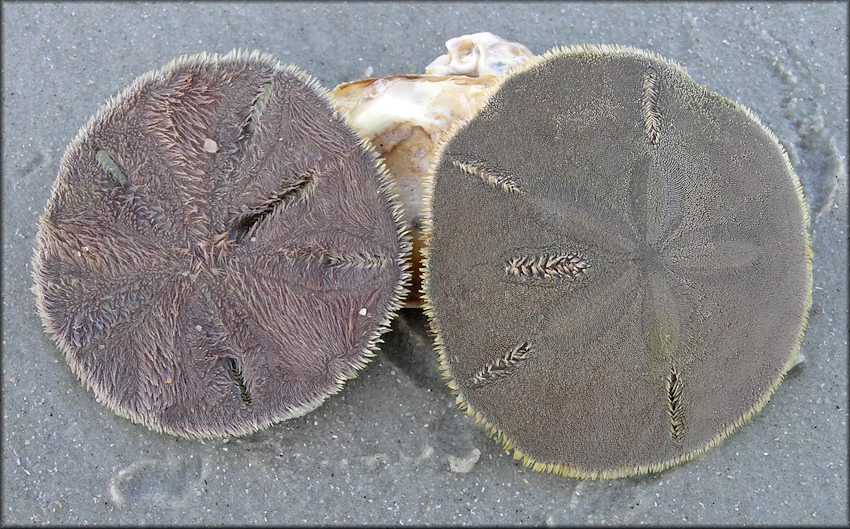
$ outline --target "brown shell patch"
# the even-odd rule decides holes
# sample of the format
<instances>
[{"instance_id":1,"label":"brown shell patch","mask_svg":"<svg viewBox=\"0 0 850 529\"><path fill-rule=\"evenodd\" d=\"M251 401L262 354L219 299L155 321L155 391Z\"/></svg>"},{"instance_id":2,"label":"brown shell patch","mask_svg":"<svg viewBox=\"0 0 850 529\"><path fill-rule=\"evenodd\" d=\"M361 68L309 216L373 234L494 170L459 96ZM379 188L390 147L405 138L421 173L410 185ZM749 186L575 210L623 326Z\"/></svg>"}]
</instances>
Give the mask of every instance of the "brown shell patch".
<instances>
[{"instance_id":1,"label":"brown shell patch","mask_svg":"<svg viewBox=\"0 0 850 529\"><path fill-rule=\"evenodd\" d=\"M398 304L408 274L403 263L408 245L383 167L335 112L323 88L295 67L283 67L267 54L233 52L224 56L204 54L177 59L158 71L143 75L97 113L68 147L40 225L34 267L39 314L73 370L107 407L155 430L191 437L239 435L313 410L364 365Z\"/></svg>"}]
</instances>

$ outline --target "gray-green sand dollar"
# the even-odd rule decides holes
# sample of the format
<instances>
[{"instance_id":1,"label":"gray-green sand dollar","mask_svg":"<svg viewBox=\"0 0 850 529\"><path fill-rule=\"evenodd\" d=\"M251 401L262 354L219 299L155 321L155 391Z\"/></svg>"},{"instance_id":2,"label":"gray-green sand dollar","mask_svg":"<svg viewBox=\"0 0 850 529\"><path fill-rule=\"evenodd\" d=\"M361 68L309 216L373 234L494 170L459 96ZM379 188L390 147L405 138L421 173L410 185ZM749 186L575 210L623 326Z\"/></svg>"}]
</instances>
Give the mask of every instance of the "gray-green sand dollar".
<instances>
[{"instance_id":1,"label":"gray-green sand dollar","mask_svg":"<svg viewBox=\"0 0 850 529\"><path fill-rule=\"evenodd\" d=\"M811 302L811 251L807 231L808 215L798 179L777 140L750 111L694 83L681 67L655 54L617 46L558 48L506 78L474 118L447 137L433 172L425 287L428 311L435 325L441 365L462 404L532 468L580 477L616 477L660 470L698 455L731 433L763 406L796 357Z\"/></svg>"}]
</instances>

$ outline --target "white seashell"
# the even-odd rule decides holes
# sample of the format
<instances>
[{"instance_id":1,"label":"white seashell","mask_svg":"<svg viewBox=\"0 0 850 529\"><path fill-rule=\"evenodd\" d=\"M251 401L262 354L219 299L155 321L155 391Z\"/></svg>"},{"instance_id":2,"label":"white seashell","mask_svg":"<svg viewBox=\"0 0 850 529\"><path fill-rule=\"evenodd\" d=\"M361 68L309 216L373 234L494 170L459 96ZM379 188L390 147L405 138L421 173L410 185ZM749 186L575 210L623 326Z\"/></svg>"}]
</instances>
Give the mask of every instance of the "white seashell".
<instances>
[{"instance_id":1,"label":"white seashell","mask_svg":"<svg viewBox=\"0 0 850 529\"><path fill-rule=\"evenodd\" d=\"M524 63L533 56L529 49L521 44L507 41L489 32L481 32L450 39L445 43L449 53L439 57L427 66L424 72L428 75L464 75L474 77L489 75L499 75L508 71L511 67Z\"/></svg>"},{"instance_id":2,"label":"white seashell","mask_svg":"<svg viewBox=\"0 0 850 529\"><path fill-rule=\"evenodd\" d=\"M507 41L487 32L453 38L446 42L449 53L438 58L426 68L426 75L400 75L366 79L338 85L330 94L339 108L347 113L349 124L375 147L394 179L397 191L405 209L405 220L410 228L413 241L413 278L410 293L405 301L405 306L419 306L419 267L422 244L423 198L426 178L442 134L455 124L469 120L485 102L489 88L511 67L526 62L534 56L524 45Z\"/></svg>"},{"instance_id":3,"label":"white seashell","mask_svg":"<svg viewBox=\"0 0 850 529\"><path fill-rule=\"evenodd\" d=\"M474 78L459 76L393 76L346 83L335 88L331 93L337 104L348 113L349 123L364 137L368 138L382 157L395 180L397 189L405 205L408 220L414 220L420 207L407 207L422 202L422 178L427 174L436 146L445 130L455 123L469 119L483 103L486 97L486 89L497 80L494 76Z\"/></svg>"}]
</instances>

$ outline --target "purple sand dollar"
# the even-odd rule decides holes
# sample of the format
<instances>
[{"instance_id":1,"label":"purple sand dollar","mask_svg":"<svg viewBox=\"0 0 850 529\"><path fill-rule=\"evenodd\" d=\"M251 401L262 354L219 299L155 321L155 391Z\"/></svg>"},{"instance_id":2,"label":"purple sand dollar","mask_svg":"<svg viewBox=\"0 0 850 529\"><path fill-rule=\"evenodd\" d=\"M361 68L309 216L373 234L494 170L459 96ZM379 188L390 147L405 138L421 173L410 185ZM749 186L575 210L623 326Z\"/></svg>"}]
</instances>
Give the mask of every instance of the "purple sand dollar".
<instances>
[{"instance_id":1,"label":"purple sand dollar","mask_svg":"<svg viewBox=\"0 0 850 529\"><path fill-rule=\"evenodd\" d=\"M69 144L39 228L34 273L39 314L71 367L98 400L117 413L156 430L191 438L246 434L314 409L364 366L400 302L409 275L405 261L410 247L384 166L335 111L324 89L294 66L282 67L272 56L235 51L223 56L203 54L175 59L160 70L143 75L100 110Z\"/></svg>"}]
</instances>

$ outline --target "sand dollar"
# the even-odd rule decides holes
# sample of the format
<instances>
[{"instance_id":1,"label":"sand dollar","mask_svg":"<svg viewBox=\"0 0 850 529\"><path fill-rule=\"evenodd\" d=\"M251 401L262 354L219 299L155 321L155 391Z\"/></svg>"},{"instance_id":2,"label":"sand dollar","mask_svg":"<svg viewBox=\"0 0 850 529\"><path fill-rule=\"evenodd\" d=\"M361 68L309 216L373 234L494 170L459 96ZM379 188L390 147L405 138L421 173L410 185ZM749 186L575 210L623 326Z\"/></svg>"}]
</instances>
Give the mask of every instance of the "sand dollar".
<instances>
[{"instance_id":1,"label":"sand dollar","mask_svg":"<svg viewBox=\"0 0 850 529\"><path fill-rule=\"evenodd\" d=\"M399 303L407 273L404 259L409 247L383 166L334 110L324 89L294 66L282 67L272 56L234 52L223 56L203 54L174 60L160 70L142 76L97 112L68 147L38 232L34 271L39 314L74 372L111 409L153 429L194 437L244 434L314 409L365 364Z\"/></svg>"},{"instance_id":2,"label":"sand dollar","mask_svg":"<svg viewBox=\"0 0 850 529\"><path fill-rule=\"evenodd\" d=\"M556 49L506 77L477 115L444 141L432 177L425 287L428 311L436 331L441 365L463 406L535 469L582 477L615 477L660 470L699 454L732 432L764 405L795 358L811 302L811 251L807 231L808 216L799 181L777 140L750 111L696 84L679 66L656 55L630 48L589 46Z\"/></svg>"}]
</instances>

